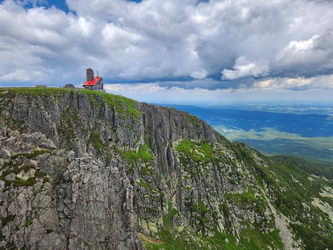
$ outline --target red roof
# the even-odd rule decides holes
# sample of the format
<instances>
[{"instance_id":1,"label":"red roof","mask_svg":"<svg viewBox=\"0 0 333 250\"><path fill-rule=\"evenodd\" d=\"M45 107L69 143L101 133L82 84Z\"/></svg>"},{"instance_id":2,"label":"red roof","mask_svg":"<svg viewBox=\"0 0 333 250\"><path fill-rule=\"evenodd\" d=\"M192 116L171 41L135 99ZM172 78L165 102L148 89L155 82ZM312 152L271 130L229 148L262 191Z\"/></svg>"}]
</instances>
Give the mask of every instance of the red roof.
<instances>
[{"instance_id":1,"label":"red roof","mask_svg":"<svg viewBox=\"0 0 333 250\"><path fill-rule=\"evenodd\" d=\"M96 76L93 80L89 81L85 81L83 85L84 86L91 86L95 85L99 82L103 80L103 78L99 76Z\"/></svg>"}]
</instances>

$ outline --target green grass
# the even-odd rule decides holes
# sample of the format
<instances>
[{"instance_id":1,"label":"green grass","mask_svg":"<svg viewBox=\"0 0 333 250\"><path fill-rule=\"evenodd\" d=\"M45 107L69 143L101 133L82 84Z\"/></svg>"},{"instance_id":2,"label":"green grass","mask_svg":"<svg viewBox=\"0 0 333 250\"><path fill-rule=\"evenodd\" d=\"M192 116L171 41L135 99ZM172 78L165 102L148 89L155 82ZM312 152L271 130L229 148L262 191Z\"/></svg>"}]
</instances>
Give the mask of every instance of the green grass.
<instances>
[{"instance_id":1,"label":"green grass","mask_svg":"<svg viewBox=\"0 0 333 250\"><path fill-rule=\"evenodd\" d=\"M74 90L62 88L57 88L51 87L45 88L25 87L8 87L6 88L0 88L0 91L2 91L6 90L11 94L17 95L18 94L32 95L43 96L56 96L61 94L65 94L70 92Z\"/></svg>"},{"instance_id":2,"label":"green grass","mask_svg":"<svg viewBox=\"0 0 333 250\"><path fill-rule=\"evenodd\" d=\"M99 133L100 132L94 131L90 134L90 141L94 146L97 150L101 152L105 150L105 146L104 146Z\"/></svg>"},{"instance_id":3,"label":"green grass","mask_svg":"<svg viewBox=\"0 0 333 250\"><path fill-rule=\"evenodd\" d=\"M176 150L179 152L189 156L194 160L197 161L209 161L213 160L215 153L215 152L212 146L209 142L197 142L190 140L181 140L176 147Z\"/></svg>"},{"instance_id":4,"label":"green grass","mask_svg":"<svg viewBox=\"0 0 333 250\"><path fill-rule=\"evenodd\" d=\"M290 165L296 166L308 173L310 174L314 174L318 176L323 176L329 179L333 179L333 165L314 162L312 162L302 159L298 157L285 155L275 155L277 156L272 156L269 158L273 161L281 164Z\"/></svg>"},{"instance_id":5,"label":"green grass","mask_svg":"<svg viewBox=\"0 0 333 250\"><path fill-rule=\"evenodd\" d=\"M252 203L257 201L257 200L254 194L254 190L251 188L249 188L248 191L249 192L237 194L227 193L225 195L226 198L235 201L239 201L236 203Z\"/></svg>"},{"instance_id":6,"label":"green grass","mask_svg":"<svg viewBox=\"0 0 333 250\"><path fill-rule=\"evenodd\" d=\"M32 153L25 153L13 155L13 156L10 158L15 159L21 156L24 157L31 159L36 157L40 155L45 153L49 153L51 151L45 150L36 150Z\"/></svg>"},{"instance_id":7,"label":"green grass","mask_svg":"<svg viewBox=\"0 0 333 250\"><path fill-rule=\"evenodd\" d=\"M89 100L91 101L93 105L98 103L98 99L97 101L96 98L97 96L101 97L106 103L109 107L114 107L117 112L122 115L130 115L136 118L140 118L141 116L141 111L140 111L136 108L137 102L131 99L122 96L96 91L94 91L83 89L78 92L88 95Z\"/></svg>"},{"instance_id":8,"label":"green grass","mask_svg":"<svg viewBox=\"0 0 333 250\"><path fill-rule=\"evenodd\" d=\"M25 225L26 227L32 225L33 223L34 222L30 219L26 219Z\"/></svg>"},{"instance_id":9,"label":"green grass","mask_svg":"<svg viewBox=\"0 0 333 250\"><path fill-rule=\"evenodd\" d=\"M2 226L5 226L10 222L14 221L15 217L17 216L13 214L10 214L6 217L2 218Z\"/></svg>"},{"instance_id":10,"label":"green grass","mask_svg":"<svg viewBox=\"0 0 333 250\"><path fill-rule=\"evenodd\" d=\"M166 241L163 249L189 249L274 249L283 249L278 229L270 233L265 233L246 224L245 229L241 230L241 238L238 244L232 235L218 231L215 221L218 216L217 212L203 199L194 202L190 195L184 199L186 208L191 214L191 228L196 231L187 235L182 235L180 239L176 237L172 238L160 237ZM219 164L224 163L232 166L236 163L227 157L225 148L218 145L203 141L199 142L188 140L182 140L176 146L176 150L179 155L181 166L185 173L184 181L186 184L189 180L209 180L211 177L210 168L212 163L220 167L224 167ZM219 212L225 217L230 217L229 204L254 211L259 215L263 215L268 205L264 198L256 194L258 191L255 186L248 186L246 192L238 194L232 193L225 193L224 196L227 203L220 203ZM249 148L242 145L226 145L231 155L233 151L238 161L250 168L257 173L253 176L258 176L258 168L262 171L261 175L273 183L275 179L267 167L259 166L255 169L256 163L256 159ZM191 243L196 245L186 245L186 241L189 237L203 240ZM270 228L275 229L273 221L268 221L263 224ZM243 174L235 171L235 176L231 177L236 182L242 178L236 179ZM172 241L177 246L173 248L168 248ZM261 176L259 175L258 180L263 185ZM253 226L258 227L255 222ZM210 235L215 232L214 237ZM173 233L170 229L168 233ZM267 157L261 156L265 159Z\"/></svg>"},{"instance_id":11,"label":"green grass","mask_svg":"<svg viewBox=\"0 0 333 250\"><path fill-rule=\"evenodd\" d=\"M13 88L0 88L0 91L8 90L10 94L19 95L17 94L29 95L33 95L37 96L46 97L51 96L56 97L73 92L81 93L87 95L89 99L93 106L99 105L99 100L96 98L100 97L109 107L113 107L120 115L131 116L137 118L141 118L141 111L136 108L137 102L131 99L121 96L103 92L84 89L77 89L55 88L51 87L43 88L23 87L17 88L11 87Z\"/></svg>"},{"instance_id":12,"label":"green grass","mask_svg":"<svg viewBox=\"0 0 333 250\"><path fill-rule=\"evenodd\" d=\"M296 233L297 238L302 240L305 245L305 249L308 250L318 250L333 249L333 239L332 237L328 237L305 226L304 225L292 224L291 226L292 228Z\"/></svg>"},{"instance_id":13,"label":"green grass","mask_svg":"<svg viewBox=\"0 0 333 250\"><path fill-rule=\"evenodd\" d=\"M171 200L168 203L168 210L167 214L163 218L163 227L157 234L161 242L156 243L148 242L144 242L146 248L150 250L165 249L169 250L188 249L214 249L212 244L214 241L209 242L206 237L198 235L199 234L191 233L188 229L178 233L176 229L175 230L174 219L179 215L179 211L173 207Z\"/></svg>"},{"instance_id":14,"label":"green grass","mask_svg":"<svg viewBox=\"0 0 333 250\"><path fill-rule=\"evenodd\" d=\"M16 187L32 186L36 183L38 178L43 178L44 182L50 181L47 177L47 173L39 169L36 169L33 165L29 164L26 163L21 165L17 163L14 161L10 161L5 164L1 172L0 179L1 180L6 183L5 184L6 189L7 188L11 186ZM32 176L25 180L18 177L17 177L13 180L6 179L8 175L13 174L17 175L22 172L28 173L31 169L35 169L34 176ZM36 151L39 153L33 152L35 153L27 154L18 154L20 155L18 156L23 156L29 159L29 158L34 157L41 154L42 153L40 152L45 153L44 151ZM14 155L12 158L17 159L18 155Z\"/></svg>"},{"instance_id":15,"label":"green grass","mask_svg":"<svg viewBox=\"0 0 333 250\"><path fill-rule=\"evenodd\" d=\"M23 120L17 120L15 121L8 117L4 115L0 114L0 119L4 121L7 127L12 130L17 130L21 132L27 132L29 127ZM0 109L1 107L1 102L0 104Z\"/></svg>"},{"instance_id":16,"label":"green grass","mask_svg":"<svg viewBox=\"0 0 333 250\"><path fill-rule=\"evenodd\" d=\"M131 163L136 163L136 161L141 160L145 162L152 162L153 160L153 156L147 144L142 144L137 151L133 150L121 151L123 150L116 149L117 152L125 159Z\"/></svg>"},{"instance_id":17,"label":"green grass","mask_svg":"<svg viewBox=\"0 0 333 250\"><path fill-rule=\"evenodd\" d=\"M23 186L32 186L36 183L36 179L35 177L31 177L26 180L18 178L16 178L13 182L14 186L22 187Z\"/></svg>"},{"instance_id":18,"label":"green grass","mask_svg":"<svg viewBox=\"0 0 333 250\"><path fill-rule=\"evenodd\" d=\"M283 249L283 244L279 236L279 231L277 230L270 233L263 233L256 229L248 229L241 231L241 240L237 243L235 237L229 234L216 232L213 236L209 237L187 232L175 233L174 231L163 228L158 234L159 238L161 242L154 243L145 241L144 242L145 247L149 250L156 250L160 249L171 250L186 249L190 250L194 249L211 250L209 249L232 250L243 250L274 249Z\"/></svg>"},{"instance_id":19,"label":"green grass","mask_svg":"<svg viewBox=\"0 0 333 250\"><path fill-rule=\"evenodd\" d=\"M265 233L261 232L257 229L251 228L250 228L243 230L241 233L240 241L240 245L242 245L248 250L267 249L284 249L283 244L279 235L279 230L276 230L270 233Z\"/></svg>"},{"instance_id":20,"label":"green grass","mask_svg":"<svg viewBox=\"0 0 333 250\"><path fill-rule=\"evenodd\" d=\"M262 185L264 181L271 197L271 201L277 210L293 220L303 224L305 226L294 226L293 229L303 241L307 245L307 249L315 249L309 242L321 242L324 247L316 249L330 249L330 241L320 240L317 232L321 232L329 238L333 238L333 225L327 215L311 204L313 197L318 197L328 203L333 204L332 199L321 197L319 194L324 186L333 186L333 183L322 179L315 178L309 179L309 175L300 168L299 164L304 164L303 160L294 162L294 158L283 159L283 165L279 162L270 160L261 154L256 152L258 156L265 160L266 165L257 162L253 156L255 151L238 144L232 147L238 159L242 160L246 166L252 173L252 175L256 177L258 184ZM306 204L311 209L307 210L302 204ZM277 158L273 157L273 160ZM252 238L258 238L256 236Z\"/></svg>"}]
</instances>

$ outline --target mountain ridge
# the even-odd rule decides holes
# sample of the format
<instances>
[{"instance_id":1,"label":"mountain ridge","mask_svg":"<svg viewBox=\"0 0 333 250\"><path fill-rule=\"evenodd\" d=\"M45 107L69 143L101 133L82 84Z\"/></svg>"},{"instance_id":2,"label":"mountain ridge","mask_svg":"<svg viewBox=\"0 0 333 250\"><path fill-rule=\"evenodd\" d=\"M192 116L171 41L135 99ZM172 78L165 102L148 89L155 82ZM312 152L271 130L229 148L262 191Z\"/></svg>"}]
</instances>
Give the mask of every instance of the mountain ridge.
<instances>
[{"instance_id":1,"label":"mountain ridge","mask_svg":"<svg viewBox=\"0 0 333 250\"><path fill-rule=\"evenodd\" d=\"M313 249L322 249L332 246L332 236L333 222L329 211L333 206L331 195L332 183L321 179L315 179L297 168L289 168L271 161L265 156L241 143L232 144L203 121L187 113L168 108L136 102L130 99L100 92L85 90L22 88L0 89L1 124L0 135L0 189L0 213L2 224L0 239L2 247L37 249L94 249L199 249L289 249L313 247L307 237L319 242Z\"/></svg>"},{"instance_id":2,"label":"mountain ridge","mask_svg":"<svg viewBox=\"0 0 333 250\"><path fill-rule=\"evenodd\" d=\"M331 180L333 179L333 165L332 165L325 163L320 163L313 161L306 160L302 158L294 156L286 155L273 155L275 156L270 156L270 159L276 162L283 164L288 164L295 165L306 172L310 174L313 174L317 176L325 177Z\"/></svg>"}]
</instances>

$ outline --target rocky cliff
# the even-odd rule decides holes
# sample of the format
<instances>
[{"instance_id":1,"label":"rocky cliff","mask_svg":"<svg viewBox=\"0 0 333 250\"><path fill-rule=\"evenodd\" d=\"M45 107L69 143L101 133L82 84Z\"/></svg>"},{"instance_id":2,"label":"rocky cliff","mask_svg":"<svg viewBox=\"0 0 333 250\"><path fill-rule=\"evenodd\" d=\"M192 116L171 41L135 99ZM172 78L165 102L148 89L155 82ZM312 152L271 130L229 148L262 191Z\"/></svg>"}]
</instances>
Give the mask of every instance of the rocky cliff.
<instances>
[{"instance_id":1,"label":"rocky cliff","mask_svg":"<svg viewBox=\"0 0 333 250\"><path fill-rule=\"evenodd\" d=\"M139 103L123 97L87 90L20 88L0 89L0 224L0 247L7 249L212 249L333 249L333 186L331 182L314 176L309 176L296 167L274 163L258 152L241 143L232 144L202 121L186 113L169 108Z\"/></svg>"}]
</instances>

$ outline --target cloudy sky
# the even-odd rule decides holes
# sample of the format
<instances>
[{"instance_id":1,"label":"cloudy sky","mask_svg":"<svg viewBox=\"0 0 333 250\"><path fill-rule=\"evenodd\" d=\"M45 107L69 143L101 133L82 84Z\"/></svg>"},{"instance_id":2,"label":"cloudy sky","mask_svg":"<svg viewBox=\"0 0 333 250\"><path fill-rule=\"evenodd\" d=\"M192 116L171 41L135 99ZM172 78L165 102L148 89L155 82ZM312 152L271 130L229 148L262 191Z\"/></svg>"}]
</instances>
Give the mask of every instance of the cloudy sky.
<instances>
[{"instance_id":1,"label":"cloudy sky","mask_svg":"<svg viewBox=\"0 0 333 250\"><path fill-rule=\"evenodd\" d=\"M333 103L333 0L152 0L135 1L123 0L60 0L56 1L38 0L0 0L0 86L28 86L38 84L48 84L54 86L61 86L68 82L79 86L84 81L86 68L91 67L99 71L103 77L107 90L143 101L161 103L209 104L215 105L244 102L264 102Z\"/></svg>"}]
</instances>

